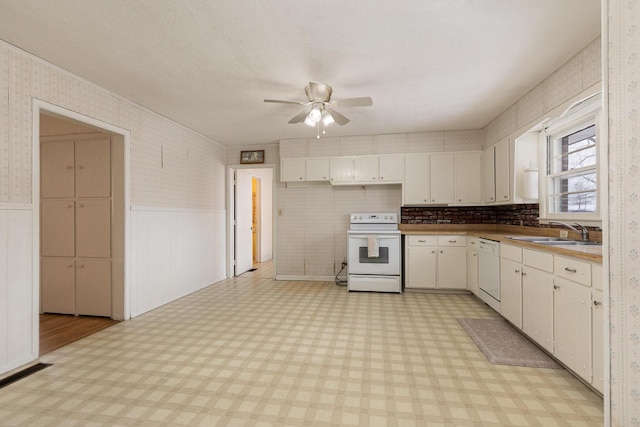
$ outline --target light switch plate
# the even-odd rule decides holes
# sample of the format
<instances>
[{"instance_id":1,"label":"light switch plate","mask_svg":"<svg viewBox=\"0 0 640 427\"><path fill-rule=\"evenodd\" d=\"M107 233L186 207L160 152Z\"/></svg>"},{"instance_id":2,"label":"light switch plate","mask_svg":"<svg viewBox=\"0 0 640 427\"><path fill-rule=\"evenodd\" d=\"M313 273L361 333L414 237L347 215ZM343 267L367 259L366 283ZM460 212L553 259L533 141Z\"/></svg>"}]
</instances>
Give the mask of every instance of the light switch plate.
<instances>
[{"instance_id":1,"label":"light switch plate","mask_svg":"<svg viewBox=\"0 0 640 427\"><path fill-rule=\"evenodd\" d=\"M560 238L566 239L567 237L568 239L568 231L566 230L561 230L560 233Z\"/></svg>"}]
</instances>

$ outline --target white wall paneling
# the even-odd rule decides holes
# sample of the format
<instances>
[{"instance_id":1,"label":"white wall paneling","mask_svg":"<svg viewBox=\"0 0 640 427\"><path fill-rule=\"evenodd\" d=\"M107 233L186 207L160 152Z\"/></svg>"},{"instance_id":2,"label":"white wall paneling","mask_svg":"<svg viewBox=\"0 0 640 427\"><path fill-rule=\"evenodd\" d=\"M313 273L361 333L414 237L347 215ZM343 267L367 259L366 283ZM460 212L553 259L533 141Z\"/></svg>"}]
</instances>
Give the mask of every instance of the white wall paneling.
<instances>
[{"instance_id":1,"label":"white wall paneling","mask_svg":"<svg viewBox=\"0 0 640 427\"><path fill-rule=\"evenodd\" d=\"M131 271L133 287L131 297L131 313L134 317L214 283L225 278L225 241L219 237L224 235L226 211L194 210L181 210L141 207L133 207L131 213Z\"/></svg>"}]
</instances>

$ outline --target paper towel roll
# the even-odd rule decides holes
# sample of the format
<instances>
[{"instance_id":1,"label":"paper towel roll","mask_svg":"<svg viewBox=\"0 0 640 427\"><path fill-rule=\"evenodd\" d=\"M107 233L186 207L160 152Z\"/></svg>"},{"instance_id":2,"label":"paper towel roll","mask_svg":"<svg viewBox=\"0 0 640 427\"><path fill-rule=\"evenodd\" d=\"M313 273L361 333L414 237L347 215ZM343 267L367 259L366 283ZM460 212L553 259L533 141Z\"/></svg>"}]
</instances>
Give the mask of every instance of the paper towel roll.
<instances>
[{"instance_id":1,"label":"paper towel roll","mask_svg":"<svg viewBox=\"0 0 640 427\"><path fill-rule=\"evenodd\" d=\"M539 197L538 192L539 184L538 179L539 175L537 169L529 168L525 170L523 180L523 198L527 201L537 201Z\"/></svg>"}]
</instances>

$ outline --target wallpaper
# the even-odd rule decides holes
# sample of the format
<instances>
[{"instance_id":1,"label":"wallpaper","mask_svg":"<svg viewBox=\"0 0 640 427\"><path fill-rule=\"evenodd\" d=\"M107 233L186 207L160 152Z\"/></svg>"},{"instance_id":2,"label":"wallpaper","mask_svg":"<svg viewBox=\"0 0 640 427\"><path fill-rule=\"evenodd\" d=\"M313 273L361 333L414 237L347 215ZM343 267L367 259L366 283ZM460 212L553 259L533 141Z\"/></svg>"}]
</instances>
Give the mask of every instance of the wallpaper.
<instances>
[{"instance_id":1,"label":"wallpaper","mask_svg":"<svg viewBox=\"0 0 640 427\"><path fill-rule=\"evenodd\" d=\"M640 426L640 225L640 147L638 143L639 134L640 84L640 33L638 27L640 20L640 5L639 1L617 0L607 0L608 38L609 146L609 235L610 251L609 255L610 273L611 393L611 424L615 426Z\"/></svg>"}]
</instances>

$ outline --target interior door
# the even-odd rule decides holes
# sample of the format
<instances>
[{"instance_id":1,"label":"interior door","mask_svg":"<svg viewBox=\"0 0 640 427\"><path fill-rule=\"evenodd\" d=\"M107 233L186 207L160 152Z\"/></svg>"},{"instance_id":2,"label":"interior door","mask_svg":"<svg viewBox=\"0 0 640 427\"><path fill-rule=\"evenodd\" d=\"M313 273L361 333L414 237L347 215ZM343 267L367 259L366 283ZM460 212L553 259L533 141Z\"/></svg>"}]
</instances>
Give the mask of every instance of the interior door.
<instances>
[{"instance_id":1,"label":"interior door","mask_svg":"<svg viewBox=\"0 0 640 427\"><path fill-rule=\"evenodd\" d=\"M253 235L252 210L252 177L250 172L240 169L236 171L235 200L235 270L234 274L237 276L249 270L253 266L252 261L253 254L252 239Z\"/></svg>"}]
</instances>

